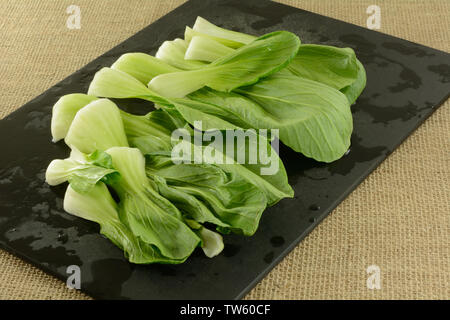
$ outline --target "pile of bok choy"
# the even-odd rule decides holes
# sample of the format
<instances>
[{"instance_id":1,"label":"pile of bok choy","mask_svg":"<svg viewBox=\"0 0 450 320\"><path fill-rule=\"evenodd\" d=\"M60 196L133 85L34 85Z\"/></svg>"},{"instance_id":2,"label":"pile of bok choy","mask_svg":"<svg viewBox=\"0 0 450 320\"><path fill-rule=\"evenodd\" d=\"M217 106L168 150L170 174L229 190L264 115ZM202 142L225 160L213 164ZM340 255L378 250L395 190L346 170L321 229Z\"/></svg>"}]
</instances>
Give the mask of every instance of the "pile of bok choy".
<instances>
[{"instance_id":1,"label":"pile of bok choy","mask_svg":"<svg viewBox=\"0 0 450 320\"><path fill-rule=\"evenodd\" d=\"M285 168L271 142L276 138L295 151L321 162L332 162L342 157L349 148L353 125L350 107L365 88L366 78L364 68L352 49L302 43L296 35L287 31L278 31L258 37L220 28L200 17L192 28L186 27L185 38L163 42L155 56L140 52L123 54L111 67L105 67L96 73L86 94L78 93L62 96L53 108L51 130L54 142L62 140L72 149L69 158L51 161L46 173L46 182L52 186L68 182L63 208L69 213L99 224L101 233L121 249L130 262L140 264L159 263L182 264L200 246L207 257L214 257L224 249L223 235L234 233L250 236L256 232L263 211L284 198L293 197L293 190L289 184ZM278 136L264 136L255 131L248 131L248 144L231 157L224 151L229 147L225 141L183 143L183 148L193 154L200 149L202 158L192 162L174 158L174 152L180 145L172 136L178 130L193 136L199 131L220 133L243 129L278 130ZM269 175L263 173L266 162L247 163L237 160L243 153L249 159L252 142L264 148L276 163L278 170ZM136 98L154 103L157 109L143 116L130 114L120 109L112 99Z\"/></svg>"}]
</instances>

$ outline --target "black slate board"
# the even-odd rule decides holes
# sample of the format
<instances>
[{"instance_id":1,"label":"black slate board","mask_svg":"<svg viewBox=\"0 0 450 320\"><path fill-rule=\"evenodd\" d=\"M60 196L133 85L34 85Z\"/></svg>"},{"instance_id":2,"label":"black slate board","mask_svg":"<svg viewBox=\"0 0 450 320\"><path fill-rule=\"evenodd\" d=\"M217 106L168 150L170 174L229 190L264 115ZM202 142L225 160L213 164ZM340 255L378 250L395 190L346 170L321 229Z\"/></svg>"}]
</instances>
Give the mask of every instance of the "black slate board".
<instances>
[{"instance_id":1,"label":"black slate board","mask_svg":"<svg viewBox=\"0 0 450 320\"><path fill-rule=\"evenodd\" d=\"M237 299L242 297L293 248L448 97L450 90L450 55L446 53L329 18L269 1L216 1L192 0L146 28L28 103L0 122L0 246L65 281L67 265L81 266L81 289L95 298L178 299ZM285 163L291 184L297 193L294 199L284 200L264 213L258 232L253 237L225 236L226 247L222 255L208 260L198 250L185 264L177 266L158 265L146 266L132 265L124 259L121 251L100 235L95 224L70 216L63 211L62 202L65 186L50 189L44 182L45 168L52 159L66 157L69 152L63 143L52 144L50 134L51 107L61 95L77 92L85 92L95 72L104 66L109 66L123 53L135 51L153 53L164 40L182 37L185 25L192 25L198 15L225 27L257 35L277 30L288 30L297 34L304 43L317 43L353 47L367 70L368 82L366 90L353 107L355 129L349 154L333 164L317 163L282 147L281 156ZM119 103L122 108L137 113L144 113L150 110L147 104L135 101Z\"/></svg>"}]
</instances>

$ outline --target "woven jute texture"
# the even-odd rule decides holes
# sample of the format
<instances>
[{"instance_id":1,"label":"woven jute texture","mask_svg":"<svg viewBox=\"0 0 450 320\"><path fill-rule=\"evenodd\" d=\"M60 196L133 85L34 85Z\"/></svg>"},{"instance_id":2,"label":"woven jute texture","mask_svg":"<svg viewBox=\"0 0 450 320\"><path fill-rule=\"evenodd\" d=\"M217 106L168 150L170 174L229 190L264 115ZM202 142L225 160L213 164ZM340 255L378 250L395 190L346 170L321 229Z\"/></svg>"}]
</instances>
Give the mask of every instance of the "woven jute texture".
<instances>
[{"instance_id":1,"label":"woven jute texture","mask_svg":"<svg viewBox=\"0 0 450 320\"><path fill-rule=\"evenodd\" d=\"M448 101L411 136L253 290L248 294L247 299L450 299L450 103ZM181 4L183 0L81 0L35 1L0 0L0 119L9 113L90 61ZM381 9L381 31L448 52L450 40L450 0L396 1L381 0L359 1L307 0L299 1L290 0L281 2L366 27L368 5L377 4ZM0 299L90 299L78 291L67 289L64 283L11 255L0 250ZM81 9L81 30L71 30L66 27L67 6L77 4ZM367 268L370 264L380 267L381 289L371 291L367 287Z\"/></svg>"}]
</instances>

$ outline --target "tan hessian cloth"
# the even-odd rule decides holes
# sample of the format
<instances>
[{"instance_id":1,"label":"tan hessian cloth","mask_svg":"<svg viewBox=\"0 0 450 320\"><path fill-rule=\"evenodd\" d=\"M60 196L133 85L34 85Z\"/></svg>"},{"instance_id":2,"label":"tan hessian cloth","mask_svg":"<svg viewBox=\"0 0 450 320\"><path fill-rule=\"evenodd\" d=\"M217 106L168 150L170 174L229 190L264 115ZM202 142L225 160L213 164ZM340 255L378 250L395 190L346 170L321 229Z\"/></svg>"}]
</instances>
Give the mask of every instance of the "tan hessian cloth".
<instances>
[{"instance_id":1,"label":"tan hessian cloth","mask_svg":"<svg viewBox=\"0 0 450 320\"><path fill-rule=\"evenodd\" d=\"M258 285L247 295L248 299L403 299L450 299L450 106L448 101L372 174L325 220ZM0 119L9 113L136 32L183 3L183 0L81 0L35 1L0 0ZM369 5L376 4L382 9L380 31L449 52L450 0L393 1L383 0L357 1L308 0L292 1L281 2L366 27L367 15L366 10ZM66 288L65 284L0 249L0 299L89 299L86 295ZM70 30L66 27L67 7L76 3L81 9L81 30ZM381 290L369 290L366 285L368 265L379 265L381 272Z\"/></svg>"}]
</instances>

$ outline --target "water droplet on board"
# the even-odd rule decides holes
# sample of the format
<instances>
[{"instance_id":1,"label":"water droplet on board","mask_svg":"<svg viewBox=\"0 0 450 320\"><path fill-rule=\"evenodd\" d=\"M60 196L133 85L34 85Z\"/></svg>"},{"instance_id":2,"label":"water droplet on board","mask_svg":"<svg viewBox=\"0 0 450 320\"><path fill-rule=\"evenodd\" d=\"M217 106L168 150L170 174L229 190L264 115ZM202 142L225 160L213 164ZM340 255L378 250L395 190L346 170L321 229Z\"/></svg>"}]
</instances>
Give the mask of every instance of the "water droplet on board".
<instances>
[{"instance_id":1,"label":"water droplet on board","mask_svg":"<svg viewBox=\"0 0 450 320\"><path fill-rule=\"evenodd\" d=\"M271 263L273 260L274 256L274 252L272 251L268 253L264 256L264 261L267 263Z\"/></svg>"},{"instance_id":2,"label":"water droplet on board","mask_svg":"<svg viewBox=\"0 0 450 320\"><path fill-rule=\"evenodd\" d=\"M312 223L316 222L318 220L314 217L313 217L309 219L309 222Z\"/></svg>"},{"instance_id":3,"label":"water droplet on board","mask_svg":"<svg viewBox=\"0 0 450 320\"><path fill-rule=\"evenodd\" d=\"M285 242L284 238L280 236L275 236L271 238L270 241L273 247L278 247L282 246Z\"/></svg>"},{"instance_id":4,"label":"water droplet on board","mask_svg":"<svg viewBox=\"0 0 450 320\"><path fill-rule=\"evenodd\" d=\"M316 205L318 204L313 204L308 208L312 211L316 211L320 210L320 206Z\"/></svg>"},{"instance_id":5,"label":"water droplet on board","mask_svg":"<svg viewBox=\"0 0 450 320\"><path fill-rule=\"evenodd\" d=\"M59 233L58 231L58 235L57 237L58 241L59 241L63 244L67 243L68 239L68 235L62 231L60 231Z\"/></svg>"}]
</instances>

